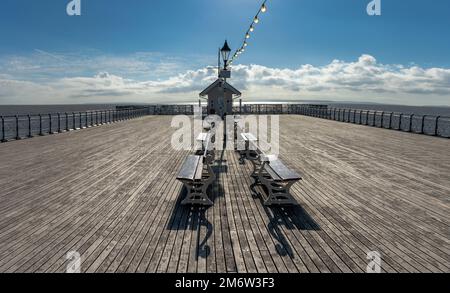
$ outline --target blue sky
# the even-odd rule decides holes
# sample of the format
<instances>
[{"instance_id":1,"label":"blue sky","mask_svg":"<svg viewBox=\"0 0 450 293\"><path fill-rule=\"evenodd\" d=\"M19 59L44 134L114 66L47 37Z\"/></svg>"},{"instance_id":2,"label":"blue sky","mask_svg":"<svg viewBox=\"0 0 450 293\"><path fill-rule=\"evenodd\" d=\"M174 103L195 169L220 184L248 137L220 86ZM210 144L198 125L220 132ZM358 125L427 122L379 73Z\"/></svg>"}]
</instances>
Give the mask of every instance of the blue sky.
<instances>
[{"instance_id":1,"label":"blue sky","mask_svg":"<svg viewBox=\"0 0 450 293\"><path fill-rule=\"evenodd\" d=\"M233 49L241 43L246 29L262 1L252 0L82 0L82 17L70 17L66 15L66 6L69 0L2 0L0 12L0 75L5 81L35 83L39 86L55 88L58 81L73 79L82 87L88 78L104 81L110 77L109 83L119 86L116 82L126 83L127 90L111 97L104 93L99 97L115 101L127 99L126 93L143 86L171 86L170 81L182 74L184 83L189 70L197 71L216 63L216 49L227 38ZM324 74L323 69L333 67L332 60L340 60L344 71L353 64L381 68L388 73L400 73L404 83L410 76L400 70L412 69L412 76L417 75L416 66L429 80L425 87L436 78L437 90L426 88L420 94L420 88L410 93L403 93L404 97L414 94L411 98L415 104L444 104L449 98L445 90L450 59L450 39L447 34L450 24L450 0L421 1L417 0L382 0L382 17L369 17L366 13L367 0L268 0L268 13L262 16L246 52L237 62L236 72L248 76L261 70L264 77L275 86L281 82L262 70L296 70L308 64ZM298 91L291 83L302 77L287 73L290 90L280 96L296 99L336 95L338 100L345 98L344 93L334 93L336 86L324 87L324 92L314 90L301 93L305 81L300 82ZM192 78L199 83L178 90L164 89L151 96L149 102L160 100L164 93L175 99L174 92L194 98L193 93L212 79L208 70ZM379 89L369 87L368 101L407 103L406 98L399 100L402 93L381 84ZM237 82L252 96L262 85ZM15 93L11 90L0 92L0 103L14 103L7 96ZM27 98L23 92L18 97L17 103L27 103ZM344 91L359 92L358 88L350 89L348 79ZM82 100L69 100L73 102L88 102L87 96ZM364 56L374 57L367 64ZM67 97L61 97L61 102L67 102ZM91 102L98 99L93 94ZM434 68L442 71L426 71ZM366 96L358 93L362 100ZM308 77L315 74L308 71ZM137 83L130 86L131 80ZM107 92L113 93L116 87ZM359 80L358 86L365 81ZM315 89L323 86L322 82Z\"/></svg>"}]
</instances>

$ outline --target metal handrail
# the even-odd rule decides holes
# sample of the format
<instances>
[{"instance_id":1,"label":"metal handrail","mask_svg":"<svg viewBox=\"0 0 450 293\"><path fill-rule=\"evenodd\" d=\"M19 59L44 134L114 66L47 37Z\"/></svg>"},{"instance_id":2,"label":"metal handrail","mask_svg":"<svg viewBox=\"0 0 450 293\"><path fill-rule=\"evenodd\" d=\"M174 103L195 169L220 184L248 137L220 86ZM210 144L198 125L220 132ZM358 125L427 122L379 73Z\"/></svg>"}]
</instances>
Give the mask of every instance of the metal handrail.
<instances>
[{"instance_id":1,"label":"metal handrail","mask_svg":"<svg viewBox=\"0 0 450 293\"><path fill-rule=\"evenodd\" d=\"M96 110L91 111L64 113L30 114L26 115L0 116L1 124L0 142L17 139L22 139L21 135L26 127L28 134L23 136L30 138L35 134L43 135L86 128L123 121L147 115L172 115L177 114L190 115L194 113L194 105L152 105L137 109ZM330 107L319 107L303 104L287 104L283 105L267 104L257 104L253 105L242 105L242 107L233 107L237 113L248 114L274 114L303 115L338 121L345 123L350 123L377 127L380 120L380 128L431 135L439 137L447 137L448 129L450 129L450 117L440 116L409 114L371 110ZM34 127L32 122L36 116L39 120L39 127ZM405 116L409 116L409 128L404 124ZM56 131L54 123L54 118L58 118ZM66 127L62 126L64 120ZM207 114L204 108L203 113ZM389 123L385 120L389 118ZM69 117L71 121L69 126ZM398 119L398 123L394 122Z\"/></svg>"},{"instance_id":2,"label":"metal handrail","mask_svg":"<svg viewBox=\"0 0 450 293\"><path fill-rule=\"evenodd\" d=\"M33 138L35 133L42 136L87 128L97 126L113 123L148 115L149 111L148 109L143 110L139 109L118 109L114 110L100 110L79 112L63 113L30 114L10 115L0 116L0 123L1 127L0 138L0 142L4 143L13 140L19 140L25 138ZM37 118L39 123L37 127L33 127L33 118ZM22 137L20 134L24 131L28 132ZM62 125L63 120L65 124L64 131ZM59 120L54 124L56 118Z\"/></svg>"}]
</instances>

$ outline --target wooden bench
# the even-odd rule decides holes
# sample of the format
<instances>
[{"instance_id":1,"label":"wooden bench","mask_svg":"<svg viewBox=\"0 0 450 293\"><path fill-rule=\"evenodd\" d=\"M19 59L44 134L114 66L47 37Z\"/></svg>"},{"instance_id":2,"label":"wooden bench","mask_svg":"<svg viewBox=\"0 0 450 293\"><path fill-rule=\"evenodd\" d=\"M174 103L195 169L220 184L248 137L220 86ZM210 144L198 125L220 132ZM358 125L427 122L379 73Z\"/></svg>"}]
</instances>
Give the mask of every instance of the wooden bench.
<instances>
[{"instance_id":1,"label":"wooden bench","mask_svg":"<svg viewBox=\"0 0 450 293\"><path fill-rule=\"evenodd\" d=\"M188 156L183 165L177 177L177 180L181 181L187 189L188 193L186 197L182 202L182 205L188 205L186 204L211 206L214 203L208 198L207 191L211 184L215 181L216 177L211 165L213 164L215 157L215 153L211 146L211 142L206 142L203 150L198 152L197 154Z\"/></svg>"},{"instance_id":2,"label":"wooden bench","mask_svg":"<svg viewBox=\"0 0 450 293\"><path fill-rule=\"evenodd\" d=\"M257 144L257 139L252 135L242 133L242 137L246 143L245 158L253 163L253 171L252 176L255 180L255 184L262 184L268 192L268 195L264 203L266 206L277 205L297 205L298 203L293 197L290 192L291 187L298 181L302 180L301 176L284 165L282 161L276 156L267 156Z\"/></svg>"}]
</instances>

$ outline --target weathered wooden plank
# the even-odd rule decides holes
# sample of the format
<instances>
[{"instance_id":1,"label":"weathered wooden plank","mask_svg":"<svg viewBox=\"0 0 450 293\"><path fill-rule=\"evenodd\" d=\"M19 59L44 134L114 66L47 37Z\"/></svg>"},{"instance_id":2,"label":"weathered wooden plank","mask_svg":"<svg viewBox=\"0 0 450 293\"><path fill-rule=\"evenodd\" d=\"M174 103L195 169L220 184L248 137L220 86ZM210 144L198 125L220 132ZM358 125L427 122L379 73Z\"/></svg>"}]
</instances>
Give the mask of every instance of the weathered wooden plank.
<instances>
[{"instance_id":1,"label":"weathered wooden plank","mask_svg":"<svg viewBox=\"0 0 450 293\"><path fill-rule=\"evenodd\" d=\"M292 193L300 204L299 208L265 208L259 197L252 197L251 164L239 165L238 155L231 151L225 151L214 165L217 178L210 191L215 205L207 210L180 206L183 188L176 178L190 151L175 151L169 148L172 130L170 126L171 117L147 117L80 131L0 145L0 272L63 272L67 264L66 255L68 251L79 251L83 257L82 270L92 272L364 272L367 264L366 254L372 250L381 252L384 272L450 272L449 202L450 186L450 157L448 140L299 116L281 116L281 160L286 168L303 175L303 180L292 187Z\"/></svg>"}]
</instances>

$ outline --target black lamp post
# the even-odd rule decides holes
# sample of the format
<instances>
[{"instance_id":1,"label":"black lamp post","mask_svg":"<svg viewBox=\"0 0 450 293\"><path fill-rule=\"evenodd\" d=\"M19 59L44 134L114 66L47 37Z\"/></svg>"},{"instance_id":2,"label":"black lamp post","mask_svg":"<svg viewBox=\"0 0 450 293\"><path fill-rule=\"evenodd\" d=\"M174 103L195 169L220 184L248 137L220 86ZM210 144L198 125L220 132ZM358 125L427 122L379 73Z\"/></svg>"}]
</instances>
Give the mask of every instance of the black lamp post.
<instances>
[{"instance_id":1,"label":"black lamp post","mask_svg":"<svg viewBox=\"0 0 450 293\"><path fill-rule=\"evenodd\" d=\"M228 41L225 41L224 45L220 51L221 51L222 58L224 62L224 70L227 70L227 64L229 60L229 57L231 53L231 50L227 42Z\"/></svg>"}]
</instances>

